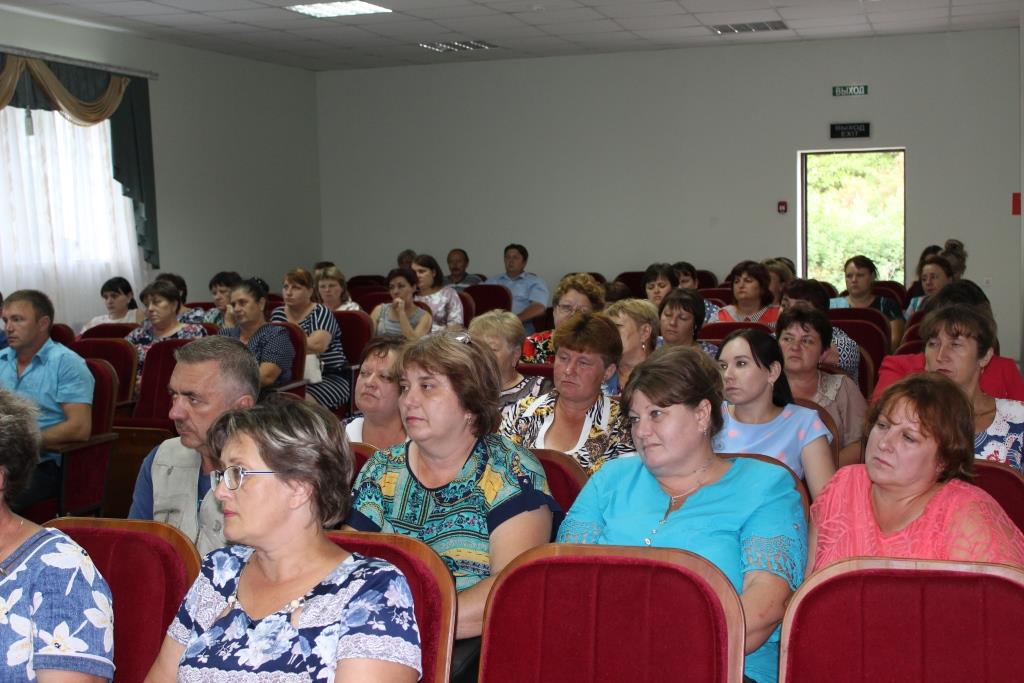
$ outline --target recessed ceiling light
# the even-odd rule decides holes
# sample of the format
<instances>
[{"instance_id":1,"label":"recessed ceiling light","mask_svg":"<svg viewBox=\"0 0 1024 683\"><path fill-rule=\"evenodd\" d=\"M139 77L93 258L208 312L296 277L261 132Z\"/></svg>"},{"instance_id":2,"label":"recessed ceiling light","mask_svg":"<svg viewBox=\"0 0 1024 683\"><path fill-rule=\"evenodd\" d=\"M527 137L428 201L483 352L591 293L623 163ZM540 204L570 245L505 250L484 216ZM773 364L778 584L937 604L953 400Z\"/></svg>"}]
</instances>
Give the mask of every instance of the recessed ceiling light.
<instances>
[{"instance_id":1,"label":"recessed ceiling light","mask_svg":"<svg viewBox=\"0 0 1024 683\"><path fill-rule=\"evenodd\" d=\"M393 10L357 0L350 1L308 4L289 6L284 8L295 12L319 18L324 18L342 16L349 16L380 13L389 13Z\"/></svg>"},{"instance_id":2,"label":"recessed ceiling light","mask_svg":"<svg viewBox=\"0 0 1024 683\"><path fill-rule=\"evenodd\" d=\"M431 43L420 43L419 46L432 51L440 53L450 53L493 49L498 47L485 41L475 40L462 40L460 41L437 42Z\"/></svg>"}]
</instances>

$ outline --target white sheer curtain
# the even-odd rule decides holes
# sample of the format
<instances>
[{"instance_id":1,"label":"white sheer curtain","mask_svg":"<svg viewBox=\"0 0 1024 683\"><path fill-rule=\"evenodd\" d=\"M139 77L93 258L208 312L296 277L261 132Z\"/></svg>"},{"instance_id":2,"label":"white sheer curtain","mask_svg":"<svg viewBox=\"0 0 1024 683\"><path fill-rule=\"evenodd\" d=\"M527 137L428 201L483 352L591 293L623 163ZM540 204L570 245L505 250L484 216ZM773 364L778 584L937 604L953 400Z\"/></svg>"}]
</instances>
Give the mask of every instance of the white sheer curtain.
<instances>
[{"instance_id":1,"label":"white sheer curtain","mask_svg":"<svg viewBox=\"0 0 1024 683\"><path fill-rule=\"evenodd\" d=\"M89 127L76 126L52 111L31 111L31 128L27 125L26 110L9 107L0 110L0 291L6 294L17 289L37 289L48 293L56 308L56 322L66 322L77 330L89 319L105 312L99 292L102 282L117 274L130 280L137 295L153 275L136 243L132 203L112 176L109 121Z\"/></svg>"}]
</instances>

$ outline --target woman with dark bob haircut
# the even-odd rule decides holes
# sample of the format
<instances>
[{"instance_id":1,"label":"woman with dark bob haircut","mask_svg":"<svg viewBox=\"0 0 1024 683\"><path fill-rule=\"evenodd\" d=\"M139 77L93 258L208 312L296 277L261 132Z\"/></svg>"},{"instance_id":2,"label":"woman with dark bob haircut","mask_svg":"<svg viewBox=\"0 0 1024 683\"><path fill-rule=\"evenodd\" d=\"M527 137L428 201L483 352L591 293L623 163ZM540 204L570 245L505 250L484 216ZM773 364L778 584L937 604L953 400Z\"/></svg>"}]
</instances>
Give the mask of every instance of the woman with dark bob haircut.
<instances>
[{"instance_id":1,"label":"woman with dark bob haircut","mask_svg":"<svg viewBox=\"0 0 1024 683\"><path fill-rule=\"evenodd\" d=\"M722 452L739 453L758 453L778 459L790 467L801 478L805 479L812 497L816 497L836 470L829 445L832 436L815 411L795 405L784 369L784 361L778 342L765 332L755 329L742 329L728 335L721 346L718 357L725 384L725 401L721 407L726 426L716 442L716 449Z\"/></svg>"},{"instance_id":2,"label":"woman with dark bob haircut","mask_svg":"<svg viewBox=\"0 0 1024 683\"><path fill-rule=\"evenodd\" d=\"M675 289L663 299L659 308L659 325L661 332L661 343L670 346L677 345L698 347L713 358L717 355L718 347L708 342L697 340L697 335L705 321L706 302L696 290L688 289Z\"/></svg>"},{"instance_id":3,"label":"woman with dark bob haircut","mask_svg":"<svg viewBox=\"0 0 1024 683\"><path fill-rule=\"evenodd\" d=\"M413 260L412 269L417 279L417 293L414 300L428 305L432 314L431 331L435 332L448 327L455 326L460 327L464 325L464 313L462 303L457 291L453 287L444 285L444 274L434 257L427 254L419 254Z\"/></svg>"},{"instance_id":4,"label":"woman with dark bob haircut","mask_svg":"<svg viewBox=\"0 0 1024 683\"><path fill-rule=\"evenodd\" d=\"M676 287L677 278L672 266L667 263L655 263L648 266L643 275L642 282L647 299L657 306L670 291Z\"/></svg>"},{"instance_id":5,"label":"woman with dark bob haircut","mask_svg":"<svg viewBox=\"0 0 1024 683\"><path fill-rule=\"evenodd\" d=\"M494 433L498 421L500 381L497 362L489 346L465 333L441 332L424 337L403 348L395 365L400 387L399 409L409 440L375 452L361 470L356 481L353 509L346 523L359 531L381 531L412 536L432 547L448 565L459 593L456 638L480 636L486 598L494 577L518 554L550 540L554 513L561 512L550 495L543 468L531 452Z\"/></svg>"},{"instance_id":6,"label":"woman with dark bob haircut","mask_svg":"<svg viewBox=\"0 0 1024 683\"><path fill-rule=\"evenodd\" d=\"M621 458L605 464L590 478L559 529L558 542L679 548L701 555L724 572L740 596L745 615L747 656L744 675L760 683L773 683L777 678L779 628L786 600L801 582L806 555L806 527L801 500L786 469L753 459L722 457L712 443L723 427L721 374L707 353L692 347L661 348L633 370L622 397L639 457Z\"/></svg>"},{"instance_id":7,"label":"woman with dark bob haircut","mask_svg":"<svg viewBox=\"0 0 1024 683\"><path fill-rule=\"evenodd\" d=\"M500 432L525 448L550 448L572 455L585 468L590 469L603 459L616 457L634 450L628 431L621 422L619 401L603 386L616 375L622 352L622 341L616 324L605 314L580 312L568 317L556 328L553 338L555 353L553 368L554 390L536 397L523 399L503 418Z\"/></svg>"},{"instance_id":8,"label":"woman with dark bob haircut","mask_svg":"<svg viewBox=\"0 0 1024 683\"><path fill-rule=\"evenodd\" d=\"M147 680L172 681L227 680L228 675L267 680L291 676L308 680L415 682L421 672L420 645L409 587L400 571L385 561L348 552L327 538L324 528L337 524L348 513L353 457L339 420L324 408L308 402L276 397L250 409L225 412L212 426L207 437L221 468L211 473L215 495L223 508L225 537L231 545L211 552L167 632L164 644Z\"/></svg>"},{"instance_id":9,"label":"woman with dark bob haircut","mask_svg":"<svg viewBox=\"0 0 1024 683\"><path fill-rule=\"evenodd\" d=\"M773 295L771 289L771 280L768 269L764 265L747 259L735 265L730 274L735 303L720 309L715 322L757 322L773 328L780 312L779 306L773 304Z\"/></svg>"},{"instance_id":10,"label":"woman with dark bob haircut","mask_svg":"<svg viewBox=\"0 0 1024 683\"><path fill-rule=\"evenodd\" d=\"M3 605L3 620L0 624L0 644L7 655L0 663L0 681L66 681L107 681L113 679L113 616L110 590L85 551L61 531L42 527L14 513L10 507L27 489L39 457L41 438L37 422L38 409L30 400L0 389L0 536L3 540L0 550L0 599Z\"/></svg>"},{"instance_id":11,"label":"woman with dark bob haircut","mask_svg":"<svg viewBox=\"0 0 1024 683\"><path fill-rule=\"evenodd\" d=\"M111 323L141 323L144 319L144 312L138 308L130 283L124 277L114 277L104 282L100 291L107 313L93 318L82 328L82 332L100 324Z\"/></svg>"},{"instance_id":12,"label":"woman with dark bob haircut","mask_svg":"<svg viewBox=\"0 0 1024 683\"><path fill-rule=\"evenodd\" d=\"M844 265L845 280L847 290L845 295L830 299L830 308L872 308L881 311L889 321L892 348L896 348L903 334L905 321L899 303L887 297L874 295L872 288L878 276L878 268L871 259L861 254L848 259Z\"/></svg>"},{"instance_id":13,"label":"woman with dark bob haircut","mask_svg":"<svg viewBox=\"0 0 1024 683\"><path fill-rule=\"evenodd\" d=\"M432 324L432 314L425 311L416 305L414 298L418 282L418 278L413 270L405 268L391 269L386 278L392 302L378 304L370 313L375 335L397 335L412 341L430 333Z\"/></svg>"},{"instance_id":14,"label":"woman with dark bob haircut","mask_svg":"<svg viewBox=\"0 0 1024 683\"><path fill-rule=\"evenodd\" d=\"M868 435L865 464L842 467L812 506L811 557L809 566L816 570L854 556L864 556L1001 563L1024 567L1024 536L991 495L967 482L973 477L974 453L973 411L966 395L953 381L935 372L912 376L890 386L870 410L867 417Z\"/></svg>"}]
</instances>

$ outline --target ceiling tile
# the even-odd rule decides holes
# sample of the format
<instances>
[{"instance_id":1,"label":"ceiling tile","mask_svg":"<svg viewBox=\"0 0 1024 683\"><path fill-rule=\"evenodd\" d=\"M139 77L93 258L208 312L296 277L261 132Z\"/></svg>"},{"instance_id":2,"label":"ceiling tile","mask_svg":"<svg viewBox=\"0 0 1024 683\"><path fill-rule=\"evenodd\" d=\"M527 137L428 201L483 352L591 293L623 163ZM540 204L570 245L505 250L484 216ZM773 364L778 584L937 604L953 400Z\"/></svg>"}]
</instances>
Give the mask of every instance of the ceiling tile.
<instances>
[{"instance_id":1,"label":"ceiling tile","mask_svg":"<svg viewBox=\"0 0 1024 683\"><path fill-rule=\"evenodd\" d=\"M615 21L626 30L669 28L680 28L694 26L698 26L702 23L693 15L687 14L675 14L677 15L657 16L650 16L630 18L620 18Z\"/></svg>"},{"instance_id":2,"label":"ceiling tile","mask_svg":"<svg viewBox=\"0 0 1024 683\"><path fill-rule=\"evenodd\" d=\"M954 5L951 9L952 16L957 16L995 14L1006 14L1015 12L1019 13L1024 7L1024 5L1017 2L996 2L994 3L981 3L962 6L958 6Z\"/></svg>"},{"instance_id":3,"label":"ceiling tile","mask_svg":"<svg viewBox=\"0 0 1024 683\"><path fill-rule=\"evenodd\" d=\"M158 0L159 4L183 10L198 12L205 12L260 8L264 6L251 0Z\"/></svg>"},{"instance_id":4,"label":"ceiling tile","mask_svg":"<svg viewBox=\"0 0 1024 683\"><path fill-rule=\"evenodd\" d=\"M777 3L773 3L772 0L680 0L679 4L685 9L693 13L706 12L719 12L761 10L772 10Z\"/></svg>"},{"instance_id":5,"label":"ceiling tile","mask_svg":"<svg viewBox=\"0 0 1024 683\"><path fill-rule=\"evenodd\" d=\"M585 6L575 0L483 0L481 4L490 7L497 11L508 13L514 13L534 11L537 7L544 8L540 11L553 11L566 9L581 8Z\"/></svg>"},{"instance_id":6,"label":"ceiling tile","mask_svg":"<svg viewBox=\"0 0 1024 683\"><path fill-rule=\"evenodd\" d=\"M893 12L879 13L869 12L868 17L872 24L883 22L888 23L899 22L911 23L933 21L946 21L949 17L949 8L921 8L921 9Z\"/></svg>"},{"instance_id":7,"label":"ceiling tile","mask_svg":"<svg viewBox=\"0 0 1024 683\"><path fill-rule=\"evenodd\" d=\"M587 33L613 32L622 30L620 26L612 20L603 19L594 21L576 22L561 24L553 24L542 27L544 31L554 35L570 36Z\"/></svg>"},{"instance_id":8,"label":"ceiling tile","mask_svg":"<svg viewBox=\"0 0 1024 683\"><path fill-rule=\"evenodd\" d=\"M854 26L858 25L868 28L868 22L864 16L837 16L835 17L824 17L786 20L786 24L792 29L801 29L816 28L834 26Z\"/></svg>"},{"instance_id":9,"label":"ceiling tile","mask_svg":"<svg viewBox=\"0 0 1024 683\"><path fill-rule=\"evenodd\" d=\"M549 10L534 12L528 12L514 13L515 17L525 23L535 25L545 25L606 19L603 15L590 8L578 8L577 9Z\"/></svg>"},{"instance_id":10,"label":"ceiling tile","mask_svg":"<svg viewBox=\"0 0 1024 683\"><path fill-rule=\"evenodd\" d=\"M638 35L648 40L662 44L670 44L689 41L688 40L693 38L712 37L716 43L722 42L722 37L714 34L707 27L687 27L689 28L646 30L633 31Z\"/></svg>"},{"instance_id":11,"label":"ceiling tile","mask_svg":"<svg viewBox=\"0 0 1024 683\"><path fill-rule=\"evenodd\" d=\"M170 7L142 0L132 0L124 2L109 2L90 4L88 8L104 14L126 17L131 16L170 14L181 13L181 11Z\"/></svg>"},{"instance_id":12,"label":"ceiling tile","mask_svg":"<svg viewBox=\"0 0 1024 683\"><path fill-rule=\"evenodd\" d=\"M836 3L832 2L811 5L780 7L776 10L787 22L791 19L804 19L828 17L859 16L865 17L865 5L856 2Z\"/></svg>"},{"instance_id":13,"label":"ceiling tile","mask_svg":"<svg viewBox=\"0 0 1024 683\"><path fill-rule=\"evenodd\" d=\"M776 21L782 20L780 16L773 8L766 10L755 10L739 12L725 12L703 13L696 14L697 18L705 25L714 25L736 23L742 23Z\"/></svg>"}]
</instances>

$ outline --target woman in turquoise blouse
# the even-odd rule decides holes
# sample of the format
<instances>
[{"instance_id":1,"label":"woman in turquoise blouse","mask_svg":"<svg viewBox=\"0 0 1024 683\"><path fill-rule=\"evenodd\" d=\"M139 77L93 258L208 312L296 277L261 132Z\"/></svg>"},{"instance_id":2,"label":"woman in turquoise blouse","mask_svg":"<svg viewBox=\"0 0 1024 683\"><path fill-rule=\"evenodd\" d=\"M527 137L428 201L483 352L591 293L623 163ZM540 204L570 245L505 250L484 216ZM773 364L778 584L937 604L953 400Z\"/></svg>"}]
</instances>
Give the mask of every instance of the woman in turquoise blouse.
<instances>
[{"instance_id":1,"label":"woman in turquoise blouse","mask_svg":"<svg viewBox=\"0 0 1024 683\"><path fill-rule=\"evenodd\" d=\"M706 557L726 575L740 596L746 618L746 677L757 683L774 683L777 679L779 627L786 602L804 577L807 529L801 501L790 474L782 467L751 459L729 460L716 455L711 441L722 426L722 378L714 362L702 350L686 347L662 348L633 370L622 397L639 457L610 460L589 480L559 529L558 542L593 543L678 548Z\"/></svg>"}]
</instances>

